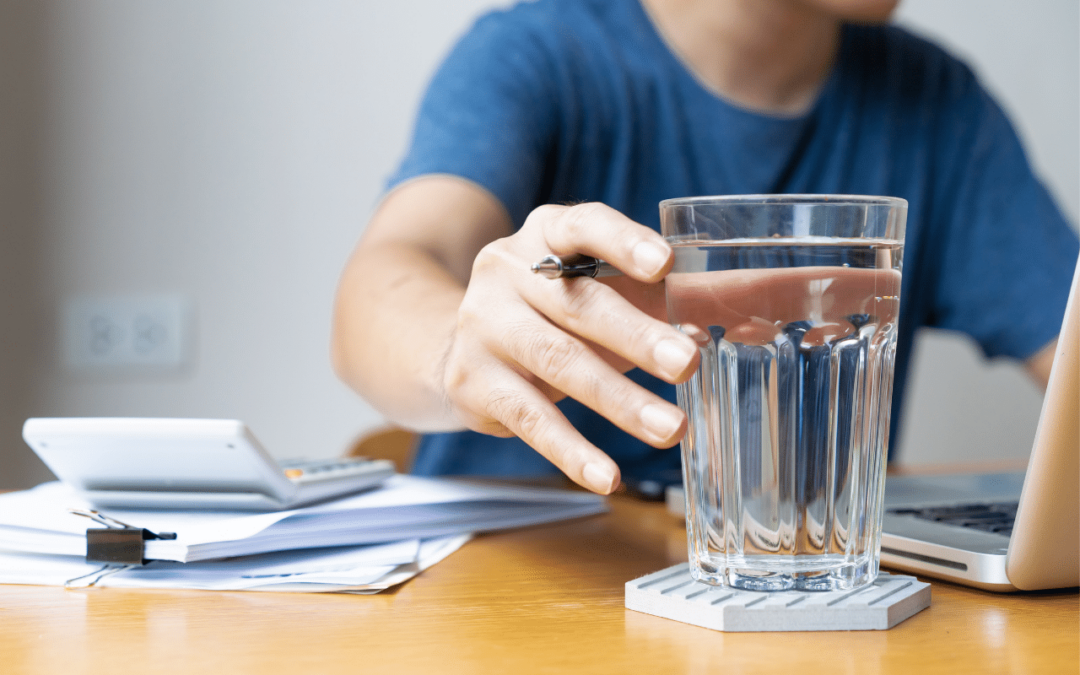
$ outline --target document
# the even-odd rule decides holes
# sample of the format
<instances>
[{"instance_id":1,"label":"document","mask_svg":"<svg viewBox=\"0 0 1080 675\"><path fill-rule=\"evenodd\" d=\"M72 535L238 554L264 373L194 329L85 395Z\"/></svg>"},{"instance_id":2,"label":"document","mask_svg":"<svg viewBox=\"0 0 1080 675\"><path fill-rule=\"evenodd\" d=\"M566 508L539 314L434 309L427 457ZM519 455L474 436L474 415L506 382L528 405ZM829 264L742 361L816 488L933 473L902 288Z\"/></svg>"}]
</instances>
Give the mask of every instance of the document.
<instances>
[{"instance_id":1,"label":"document","mask_svg":"<svg viewBox=\"0 0 1080 675\"><path fill-rule=\"evenodd\" d=\"M111 566L87 562L80 556L38 554L0 551L0 583L16 584L89 586L127 588L226 590L232 591L327 592L374 593L406 581L460 548L471 536L466 534L429 539L414 539L378 545L296 550L194 563L155 561L143 566Z\"/></svg>"},{"instance_id":2,"label":"document","mask_svg":"<svg viewBox=\"0 0 1080 675\"><path fill-rule=\"evenodd\" d=\"M593 493L488 484L446 479L397 475L371 491L299 509L259 514L224 512L161 510L110 510L103 514L134 527L177 534L174 540L145 541L145 559L186 563L291 550L364 545L411 540L431 540L449 536L525 526L596 514L606 510L605 499ZM64 485L53 481L26 491L0 495L0 550L66 556L86 555L86 529L100 526L69 511L92 508Z\"/></svg>"}]
</instances>

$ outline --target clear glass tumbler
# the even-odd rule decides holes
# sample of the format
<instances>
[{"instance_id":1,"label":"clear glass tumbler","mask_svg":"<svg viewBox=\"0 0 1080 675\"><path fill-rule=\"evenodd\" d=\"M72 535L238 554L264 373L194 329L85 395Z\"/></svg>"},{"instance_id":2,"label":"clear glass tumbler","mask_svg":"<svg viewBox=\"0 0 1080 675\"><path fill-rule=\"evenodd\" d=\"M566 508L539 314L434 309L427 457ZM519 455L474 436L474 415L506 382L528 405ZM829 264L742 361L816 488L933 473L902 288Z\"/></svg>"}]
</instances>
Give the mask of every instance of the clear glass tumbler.
<instances>
[{"instance_id":1,"label":"clear glass tumbler","mask_svg":"<svg viewBox=\"0 0 1080 675\"><path fill-rule=\"evenodd\" d=\"M696 580L750 590L842 590L871 584L877 575L907 203L898 198L833 195L690 197L660 202L662 233L675 250L675 266L666 281L669 320L697 341L701 356L700 368L690 381L678 387L678 399L690 422L682 444L690 566Z\"/></svg>"}]
</instances>

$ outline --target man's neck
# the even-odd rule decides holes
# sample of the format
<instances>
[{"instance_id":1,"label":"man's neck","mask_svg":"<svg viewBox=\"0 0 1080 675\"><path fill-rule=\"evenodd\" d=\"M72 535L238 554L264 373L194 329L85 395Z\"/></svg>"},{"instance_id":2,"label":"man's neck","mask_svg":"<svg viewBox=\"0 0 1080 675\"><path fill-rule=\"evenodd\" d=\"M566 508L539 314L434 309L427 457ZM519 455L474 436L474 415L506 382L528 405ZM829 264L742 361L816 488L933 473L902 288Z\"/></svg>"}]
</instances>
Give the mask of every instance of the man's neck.
<instances>
[{"instance_id":1,"label":"man's neck","mask_svg":"<svg viewBox=\"0 0 1080 675\"><path fill-rule=\"evenodd\" d=\"M805 111L812 105L828 76L839 49L841 22L839 18L789 0L642 0L643 5L665 41L705 86L724 98L752 110L779 115L794 115Z\"/></svg>"}]
</instances>

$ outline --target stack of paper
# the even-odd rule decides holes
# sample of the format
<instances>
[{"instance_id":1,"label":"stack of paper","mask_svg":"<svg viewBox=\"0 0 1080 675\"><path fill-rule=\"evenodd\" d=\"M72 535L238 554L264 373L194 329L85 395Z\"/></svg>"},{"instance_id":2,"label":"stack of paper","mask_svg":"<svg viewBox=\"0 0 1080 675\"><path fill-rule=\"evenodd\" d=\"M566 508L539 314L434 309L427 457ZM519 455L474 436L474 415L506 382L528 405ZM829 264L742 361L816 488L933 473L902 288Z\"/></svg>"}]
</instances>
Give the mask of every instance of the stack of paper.
<instances>
[{"instance_id":1,"label":"stack of paper","mask_svg":"<svg viewBox=\"0 0 1080 675\"><path fill-rule=\"evenodd\" d=\"M404 581L458 549L474 532L497 530L595 514L606 510L602 497L582 492L491 485L396 475L378 489L303 509L251 515L215 512L144 510L108 510L107 517L157 533L174 532L177 539L145 541L146 566L110 567L85 561L87 527L101 527L69 511L92 508L61 483L48 483L28 491L0 495L0 583L64 585L68 583L137 588L195 588L225 590L334 591L374 592Z\"/></svg>"},{"instance_id":2,"label":"stack of paper","mask_svg":"<svg viewBox=\"0 0 1080 675\"><path fill-rule=\"evenodd\" d=\"M467 534L424 540L410 540L378 545L324 549L305 549L186 564L167 561L152 561L144 566L105 566L99 563L88 563L80 556L30 554L0 550L0 583L138 588L183 588L187 589L375 593L405 581L454 552L471 537Z\"/></svg>"}]
</instances>

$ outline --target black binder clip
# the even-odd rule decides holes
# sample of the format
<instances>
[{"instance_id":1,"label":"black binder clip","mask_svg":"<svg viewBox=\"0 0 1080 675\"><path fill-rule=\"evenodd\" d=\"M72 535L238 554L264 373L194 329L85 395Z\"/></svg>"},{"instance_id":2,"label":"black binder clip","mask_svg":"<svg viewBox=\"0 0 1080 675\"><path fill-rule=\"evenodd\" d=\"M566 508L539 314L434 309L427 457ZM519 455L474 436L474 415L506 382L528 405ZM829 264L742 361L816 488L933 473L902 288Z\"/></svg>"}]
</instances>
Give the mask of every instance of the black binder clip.
<instances>
[{"instance_id":1,"label":"black binder clip","mask_svg":"<svg viewBox=\"0 0 1080 675\"><path fill-rule=\"evenodd\" d=\"M145 553L145 540L173 540L178 536L174 533L156 533L144 528L137 528L92 510L70 509L71 513L89 518L94 521L105 526L105 528L91 528L86 531L87 544L86 561L115 565L140 566L146 564Z\"/></svg>"}]
</instances>

